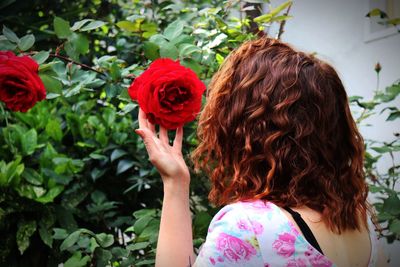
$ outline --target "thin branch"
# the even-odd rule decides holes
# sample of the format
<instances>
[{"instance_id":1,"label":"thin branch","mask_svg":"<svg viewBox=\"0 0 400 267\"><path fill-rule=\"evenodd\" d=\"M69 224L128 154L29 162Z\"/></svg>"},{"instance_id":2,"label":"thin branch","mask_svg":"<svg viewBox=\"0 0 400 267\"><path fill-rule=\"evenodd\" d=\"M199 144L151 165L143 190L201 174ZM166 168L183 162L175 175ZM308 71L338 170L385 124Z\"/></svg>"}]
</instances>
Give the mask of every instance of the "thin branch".
<instances>
[{"instance_id":1,"label":"thin branch","mask_svg":"<svg viewBox=\"0 0 400 267\"><path fill-rule=\"evenodd\" d=\"M53 53L50 53L49 56L54 58L58 58L68 62L72 63L76 65L78 65L85 69L90 70L102 75L106 76L106 74L98 70L97 70L90 66L76 61L70 58Z\"/></svg>"},{"instance_id":2,"label":"thin branch","mask_svg":"<svg viewBox=\"0 0 400 267\"><path fill-rule=\"evenodd\" d=\"M58 54L60 50L60 46L57 48L55 53L51 53L50 52L49 57L56 58L58 58L76 65L78 65L85 69L90 70L102 75L107 76L106 74L90 66L83 63L78 62L68 57L64 56ZM34 55L38 53L37 51L31 51L33 52L23 53L23 55Z\"/></svg>"},{"instance_id":3,"label":"thin branch","mask_svg":"<svg viewBox=\"0 0 400 267\"><path fill-rule=\"evenodd\" d=\"M280 23L279 31L276 39L280 40L282 33L283 35L285 25L286 23L286 19L284 20ZM290 4L287 9L285 14L284 15L284 16L288 16L289 13L291 8L292 4Z\"/></svg>"}]
</instances>

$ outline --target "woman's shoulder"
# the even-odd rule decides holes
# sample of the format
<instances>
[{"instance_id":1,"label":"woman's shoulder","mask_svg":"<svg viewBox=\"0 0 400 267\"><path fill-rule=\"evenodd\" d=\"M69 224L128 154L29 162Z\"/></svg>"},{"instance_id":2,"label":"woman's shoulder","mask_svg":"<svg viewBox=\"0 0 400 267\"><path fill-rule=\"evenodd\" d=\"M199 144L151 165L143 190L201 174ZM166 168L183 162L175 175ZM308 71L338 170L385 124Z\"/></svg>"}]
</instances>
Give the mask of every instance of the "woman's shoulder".
<instances>
[{"instance_id":1,"label":"woman's shoulder","mask_svg":"<svg viewBox=\"0 0 400 267\"><path fill-rule=\"evenodd\" d=\"M206 240L199 253L196 266L263 266L265 262L265 251L270 250L272 246L282 250L279 244L283 242L279 238L286 240L291 238L288 233L292 233L293 230L284 218L279 208L274 204L270 202L261 200L246 201L236 202L225 206L216 214L210 224ZM279 240L273 243L275 239ZM280 238L279 234L283 235ZM266 246L267 242L270 245Z\"/></svg>"},{"instance_id":2,"label":"woman's shoulder","mask_svg":"<svg viewBox=\"0 0 400 267\"><path fill-rule=\"evenodd\" d=\"M228 217L245 217L254 218L261 217L265 220L272 219L276 218L282 214L279 207L273 203L265 200L255 199L257 200L252 200L240 201L229 204L220 209L218 213L214 216L213 221L218 221L222 219L227 216Z\"/></svg>"},{"instance_id":3,"label":"woman's shoulder","mask_svg":"<svg viewBox=\"0 0 400 267\"><path fill-rule=\"evenodd\" d=\"M246 201L241 201L229 204L223 207L213 218L210 224L209 233L216 227L221 227L228 228L228 230L236 229L252 231L257 236L265 227L270 228L279 223L287 223L279 207L271 202L263 200L248 200Z\"/></svg>"}]
</instances>

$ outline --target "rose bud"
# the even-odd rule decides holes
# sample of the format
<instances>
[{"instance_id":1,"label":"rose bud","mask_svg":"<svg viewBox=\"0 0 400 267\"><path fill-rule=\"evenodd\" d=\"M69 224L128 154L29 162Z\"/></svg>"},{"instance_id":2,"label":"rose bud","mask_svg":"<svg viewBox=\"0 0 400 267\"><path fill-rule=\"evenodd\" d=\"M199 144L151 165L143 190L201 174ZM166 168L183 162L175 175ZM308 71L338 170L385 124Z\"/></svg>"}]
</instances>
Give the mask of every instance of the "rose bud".
<instances>
[{"instance_id":1,"label":"rose bud","mask_svg":"<svg viewBox=\"0 0 400 267\"><path fill-rule=\"evenodd\" d=\"M375 66L375 70L378 74L380 72L382 68L379 62L377 62Z\"/></svg>"}]
</instances>

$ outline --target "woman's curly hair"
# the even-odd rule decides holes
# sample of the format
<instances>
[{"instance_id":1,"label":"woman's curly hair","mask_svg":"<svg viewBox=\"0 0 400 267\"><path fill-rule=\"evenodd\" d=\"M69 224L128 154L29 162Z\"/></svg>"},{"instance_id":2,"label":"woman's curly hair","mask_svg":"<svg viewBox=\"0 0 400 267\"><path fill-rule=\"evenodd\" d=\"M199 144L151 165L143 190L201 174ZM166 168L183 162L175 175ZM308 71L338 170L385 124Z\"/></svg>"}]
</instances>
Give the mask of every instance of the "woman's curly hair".
<instances>
[{"instance_id":1,"label":"woman's curly hair","mask_svg":"<svg viewBox=\"0 0 400 267\"><path fill-rule=\"evenodd\" d=\"M203 169L209 176L213 185L208 198L216 205L223 205L238 201L261 199L271 201L277 205L295 207L304 205L322 213L323 220L332 230L339 233L348 229L357 229L366 224L366 215L368 208L367 198L368 190L364 177L363 166L364 145L349 108L347 95L342 83L335 70L328 64L308 54L297 51L288 45L275 39L262 38L257 40L247 42L229 55L210 83L207 102L200 116L198 131L199 145L192 155L196 170Z\"/></svg>"}]
</instances>

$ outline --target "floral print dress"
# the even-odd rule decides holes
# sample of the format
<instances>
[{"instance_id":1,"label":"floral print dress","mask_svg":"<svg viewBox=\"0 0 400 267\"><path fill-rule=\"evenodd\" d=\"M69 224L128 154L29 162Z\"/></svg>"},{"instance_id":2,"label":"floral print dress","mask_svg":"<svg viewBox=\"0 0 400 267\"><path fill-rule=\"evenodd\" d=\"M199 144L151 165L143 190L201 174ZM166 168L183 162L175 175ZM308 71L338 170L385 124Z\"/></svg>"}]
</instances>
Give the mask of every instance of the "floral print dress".
<instances>
[{"instance_id":1,"label":"floral print dress","mask_svg":"<svg viewBox=\"0 0 400 267\"><path fill-rule=\"evenodd\" d=\"M257 200L249 202L239 202L225 206L214 217L209 227L206 242L202 245L198 256L194 264L195 267L212 266L231 266L268 267L272 266L293 267L304 267L308 266L317 267L325 267L336 266L329 259L311 246L301 233L297 230L293 224L280 209L274 203ZM376 246L377 239L372 222L369 219L370 237L372 244L371 256L368 267L376 266L377 252Z\"/></svg>"}]
</instances>

